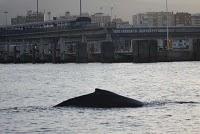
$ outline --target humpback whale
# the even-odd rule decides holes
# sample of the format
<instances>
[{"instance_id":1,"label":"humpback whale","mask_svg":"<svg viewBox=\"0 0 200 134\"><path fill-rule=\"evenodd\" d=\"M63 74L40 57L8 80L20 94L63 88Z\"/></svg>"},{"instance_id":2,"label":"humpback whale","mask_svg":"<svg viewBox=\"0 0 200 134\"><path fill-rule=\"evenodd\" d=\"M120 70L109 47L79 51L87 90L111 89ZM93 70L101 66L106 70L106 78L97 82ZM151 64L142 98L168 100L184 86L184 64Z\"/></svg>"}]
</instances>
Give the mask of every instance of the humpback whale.
<instances>
[{"instance_id":1,"label":"humpback whale","mask_svg":"<svg viewBox=\"0 0 200 134\"><path fill-rule=\"evenodd\" d=\"M122 96L112 92L96 88L95 91L95 92L81 96L77 97L64 101L60 103L53 107L79 107L96 108L131 108L142 107L144 104L141 102L137 100L132 99L127 97Z\"/></svg>"}]
</instances>

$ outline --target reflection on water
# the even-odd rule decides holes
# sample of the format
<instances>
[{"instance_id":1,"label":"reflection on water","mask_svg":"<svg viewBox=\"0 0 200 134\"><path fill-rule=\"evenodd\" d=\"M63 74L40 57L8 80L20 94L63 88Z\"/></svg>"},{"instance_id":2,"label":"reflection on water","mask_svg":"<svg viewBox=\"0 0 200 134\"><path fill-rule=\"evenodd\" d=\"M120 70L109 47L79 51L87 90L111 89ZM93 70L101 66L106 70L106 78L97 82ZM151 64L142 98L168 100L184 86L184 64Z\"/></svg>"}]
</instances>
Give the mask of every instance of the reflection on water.
<instances>
[{"instance_id":1,"label":"reflection on water","mask_svg":"<svg viewBox=\"0 0 200 134\"><path fill-rule=\"evenodd\" d=\"M44 64L34 65L30 64L8 65L0 65L0 133L68 133L72 134L81 133L114 133L173 133L198 134L200 130L200 78L200 62L179 62L177 63L164 63L142 64L102 64L98 63L92 64ZM125 108L101 109L69 108L52 108L52 106L67 99L92 92L96 87L112 91L125 96L145 102L145 106L141 108Z\"/></svg>"}]
</instances>

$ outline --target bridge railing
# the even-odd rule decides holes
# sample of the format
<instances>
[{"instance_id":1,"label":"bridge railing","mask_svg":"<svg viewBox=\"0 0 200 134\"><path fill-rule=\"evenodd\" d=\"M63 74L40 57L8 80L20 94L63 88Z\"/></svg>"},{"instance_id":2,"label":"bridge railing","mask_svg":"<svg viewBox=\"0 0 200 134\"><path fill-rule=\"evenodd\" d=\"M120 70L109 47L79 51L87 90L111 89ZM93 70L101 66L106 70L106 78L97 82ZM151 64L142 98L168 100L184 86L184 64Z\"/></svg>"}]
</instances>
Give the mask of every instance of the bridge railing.
<instances>
[{"instance_id":1,"label":"bridge railing","mask_svg":"<svg viewBox=\"0 0 200 134\"><path fill-rule=\"evenodd\" d=\"M25 34L40 33L56 32L62 31L73 30L89 29L94 29L100 27L97 24L93 23L89 24L88 24L77 26L62 26L50 27L34 28L22 28L24 27L20 28L1 28L0 31L0 36L7 36L18 35Z\"/></svg>"}]
</instances>

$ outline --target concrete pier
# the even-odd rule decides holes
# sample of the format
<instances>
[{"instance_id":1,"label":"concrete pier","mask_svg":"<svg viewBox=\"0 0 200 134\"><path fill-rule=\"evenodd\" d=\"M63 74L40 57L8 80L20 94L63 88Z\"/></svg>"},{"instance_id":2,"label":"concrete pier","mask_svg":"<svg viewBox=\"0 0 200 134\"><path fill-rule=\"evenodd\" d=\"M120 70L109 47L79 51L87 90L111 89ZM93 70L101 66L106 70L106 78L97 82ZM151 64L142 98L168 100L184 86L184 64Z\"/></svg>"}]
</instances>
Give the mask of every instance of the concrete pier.
<instances>
[{"instance_id":1,"label":"concrete pier","mask_svg":"<svg viewBox=\"0 0 200 134\"><path fill-rule=\"evenodd\" d=\"M193 55L194 60L199 61L200 61L200 39L197 39L193 40L193 52L194 50Z\"/></svg>"},{"instance_id":2,"label":"concrete pier","mask_svg":"<svg viewBox=\"0 0 200 134\"><path fill-rule=\"evenodd\" d=\"M35 64L36 62L36 55L37 45L35 44L36 45L32 45L32 63Z\"/></svg>"},{"instance_id":3,"label":"concrete pier","mask_svg":"<svg viewBox=\"0 0 200 134\"><path fill-rule=\"evenodd\" d=\"M101 42L97 41L91 41L93 42L88 42L87 45L88 58L88 62L101 62Z\"/></svg>"},{"instance_id":4,"label":"concrete pier","mask_svg":"<svg viewBox=\"0 0 200 134\"><path fill-rule=\"evenodd\" d=\"M40 40L26 40L15 42L9 42L9 54L7 54L7 47L4 43L0 45L0 63L63 63L74 62L78 63L97 62L107 63L120 62L134 62L138 63L153 62L179 61L185 61L200 60L200 39L196 39L188 38L189 39L178 38L173 40L174 43L171 48L166 48L164 42L166 41L162 39L156 40L134 40L136 39L123 40L123 38L118 40L103 40L105 41L97 40L81 41L71 40L67 38L62 38L62 40L55 39L47 40L46 39ZM6 57L9 55L9 58Z\"/></svg>"},{"instance_id":5,"label":"concrete pier","mask_svg":"<svg viewBox=\"0 0 200 134\"><path fill-rule=\"evenodd\" d=\"M58 42L58 40L56 39L52 41L51 44L51 51L52 63L60 63L61 60L60 49Z\"/></svg>"},{"instance_id":6,"label":"concrete pier","mask_svg":"<svg viewBox=\"0 0 200 134\"><path fill-rule=\"evenodd\" d=\"M101 44L101 62L106 63L110 63L114 62L114 55L115 49L114 45L112 41L103 41Z\"/></svg>"},{"instance_id":7,"label":"concrete pier","mask_svg":"<svg viewBox=\"0 0 200 134\"><path fill-rule=\"evenodd\" d=\"M52 52L51 54L53 55L51 55L52 59L52 63L57 63L56 52L56 46L55 41L52 45L51 53Z\"/></svg>"},{"instance_id":8,"label":"concrete pier","mask_svg":"<svg viewBox=\"0 0 200 134\"><path fill-rule=\"evenodd\" d=\"M77 63L88 62L101 62L105 63L120 62L144 62L167 61L185 61L200 60L200 56L199 52L200 46L199 47L200 27L198 26L187 26L169 27L170 39L170 46L166 45L166 27L139 27L118 25L102 26L98 26L93 24L82 22L78 22L76 26L75 25L71 26L74 21L65 22L66 20L61 23L58 21L19 25L13 26L1 27L0 32L0 63L10 63L19 61L21 63L31 62L34 63L46 63L44 62L56 63L79 62ZM13 46L18 46L14 51ZM193 39L195 43L191 43ZM37 48L33 48L35 44Z\"/></svg>"},{"instance_id":9,"label":"concrete pier","mask_svg":"<svg viewBox=\"0 0 200 134\"><path fill-rule=\"evenodd\" d=\"M79 63L87 63L88 61L88 56L87 47L87 43L85 42L78 42L76 45L76 62Z\"/></svg>"},{"instance_id":10,"label":"concrete pier","mask_svg":"<svg viewBox=\"0 0 200 134\"><path fill-rule=\"evenodd\" d=\"M17 46L14 46L13 50L14 49L13 57L14 55L13 59L14 63L17 63L18 60L16 59L18 59L17 56L18 53Z\"/></svg>"},{"instance_id":11,"label":"concrete pier","mask_svg":"<svg viewBox=\"0 0 200 134\"><path fill-rule=\"evenodd\" d=\"M193 57L192 52L188 51L177 51L173 50L175 51L169 50L167 53L167 60L165 61L192 61L193 59Z\"/></svg>"},{"instance_id":12,"label":"concrete pier","mask_svg":"<svg viewBox=\"0 0 200 134\"><path fill-rule=\"evenodd\" d=\"M158 52L158 48L157 41L155 40L133 40L132 43L133 47L132 45L133 51L133 62L156 62L157 60Z\"/></svg>"}]
</instances>

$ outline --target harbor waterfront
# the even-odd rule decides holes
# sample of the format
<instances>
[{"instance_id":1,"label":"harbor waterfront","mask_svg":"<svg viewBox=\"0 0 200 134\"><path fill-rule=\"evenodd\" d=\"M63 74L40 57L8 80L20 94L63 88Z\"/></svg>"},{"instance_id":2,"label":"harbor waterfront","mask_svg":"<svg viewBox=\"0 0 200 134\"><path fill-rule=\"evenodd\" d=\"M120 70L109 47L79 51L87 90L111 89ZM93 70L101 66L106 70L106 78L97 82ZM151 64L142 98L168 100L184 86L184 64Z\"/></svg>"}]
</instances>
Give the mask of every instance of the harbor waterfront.
<instances>
[{"instance_id":1,"label":"harbor waterfront","mask_svg":"<svg viewBox=\"0 0 200 134\"><path fill-rule=\"evenodd\" d=\"M91 19L87 17L80 17L73 20L67 20L40 22L0 27L0 63L62 63L75 62L79 63L96 62L148 62L171 61L200 61L200 26L169 26L167 30L165 26L155 27L154 26L148 27L135 27L132 25L118 25L115 23L108 23L102 26L91 22ZM165 38L168 31L169 37Z\"/></svg>"},{"instance_id":2,"label":"harbor waterfront","mask_svg":"<svg viewBox=\"0 0 200 134\"><path fill-rule=\"evenodd\" d=\"M127 133L156 133L173 134L177 133L186 134L199 134L200 128L200 104L177 104L176 101L190 101L199 102L200 92L200 62L163 62L161 63L145 63L141 64L129 63L123 63L105 64L99 63L77 64L72 63L66 64L0 64L0 127L0 133L34 133L32 134L45 133L51 134L60 133L68 133L73 134L80 133L84 134L103 133L123 134ZM79 108L53 108L53 106L67 99L93 92L95 88L105 89L141 101L149 105L139 108L111 109Z\"/></svg>"},{"instance_id":3,"label":"harbor waterfront","mask_svg":"<svg viewBox=\"0 0 200 134\"><path fill-rule=\"evenodd\" d=\"M160 1L134 1L130 0L124 1L106 1L60 0L56 1L52 0L2 0L0 10L0 130L0 134L200 134L200 19L199 2L194 0L188 1L172 1L168 0Z\"/></svg>"}]
</instances>

